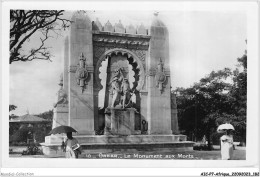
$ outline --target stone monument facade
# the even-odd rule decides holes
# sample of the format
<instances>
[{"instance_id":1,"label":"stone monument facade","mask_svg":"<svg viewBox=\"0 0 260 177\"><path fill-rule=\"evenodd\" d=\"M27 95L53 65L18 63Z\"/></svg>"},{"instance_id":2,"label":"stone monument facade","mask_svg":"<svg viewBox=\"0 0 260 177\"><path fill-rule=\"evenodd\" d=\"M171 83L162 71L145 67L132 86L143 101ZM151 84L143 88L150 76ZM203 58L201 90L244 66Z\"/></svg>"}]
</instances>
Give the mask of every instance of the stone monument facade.
<instances>
[{"instance_id":1,"label":"stone monument facade","mask_svg":"<svg viewBox=\"0 0 260 177\"><path fill-rule=\"evenodd\" d=\"M78 131L78 135L77 139L83 144L94 143L108 143L107 137L113 138L113 143L148 143L186 141L186 136L182 135L178 135L178 125L176 100L173 105L171 102L171 90L170 59L169 52L169 36L167 28L156 13L149 29L146 29L143 24L136 28L131 24L125 27L120 21L113 26L109 21L103 25L98 20L92 21L85 12L75 12L71 19L72 23L70 29L70 33L65 40L64 65L62 91L66 93L68 101L63 108L60 108L60 103L56 103L54 121L63 120L63 124L71 126ZM56 140L53 136L48 136L43 144L46 147L51 144L55 144ZM105 74L101 75L100 69L105 63L107 63ZM54 122L53 127L58 126ZM105 79L105 84L101 82ZM103 91L104 94L99 94Z\"/></svg>"}]
</instances>

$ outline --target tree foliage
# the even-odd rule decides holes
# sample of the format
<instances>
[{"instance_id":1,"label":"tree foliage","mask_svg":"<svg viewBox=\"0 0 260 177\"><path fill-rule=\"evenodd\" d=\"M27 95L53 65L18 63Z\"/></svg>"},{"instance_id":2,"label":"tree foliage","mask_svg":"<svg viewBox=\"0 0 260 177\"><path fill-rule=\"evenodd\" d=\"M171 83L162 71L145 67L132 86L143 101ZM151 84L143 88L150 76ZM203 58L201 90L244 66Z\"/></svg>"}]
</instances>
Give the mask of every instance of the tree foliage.
<instances>
[{"instance_id":1,"label":"tree foliage","mask_svg":"<svg viewBox=\"0 0 260 177\"><path fill-rule=\"evenodd\" d=\"M48 47L45 46L47 40L52 37L51 32L58 35L62 29L66 29L70 25L70 21L62 17L64 12L63 10L10 10L10 54L9 63L17 61L31 61L36 59L47 60L51 60L51 54ZM33 36L39 37L40 44L34 47L27 51L25 50L24 46L26 41L30 41Z\"/></svg>"},{"instance_id":2,"label":"tree foliage","mask_svg":"<svg viewBox=\"0 0 260 177\"><path fill-rule=\"evenodd\" d=\"M44 112L37 115L36 116L40 117L47 120L52 121L53 117L53 110L49 110L49 111Z\"/></svg>"},{"instance_id":3,"label":"tree foliage","mask_svg":"<svg viewBox=\"0 0 260 177\"><path fill-rule=\"evenodd\" d=\"M44 136L42 137L47 136L47 134L51 131L52 127L53 114L53 110L49 110L49 111L44 112L37 115L35 116L37 116L50 121L50 122L46 124L42 124L42 127L41 127L44 131L44 133L39 133L38 135L39 137ZM44 135L41 135L42 134Z\"/></svg>"},{"instance_id":4,"label":"tree foliage","mask_svg":"<svg viewBox=\"0 0 260 177\"><path fill-rule=\"evenodd\" d=\"M53 114L53 110L49 110L49 111L44 112L37 115L35 116L37 116L50 121L50 122L43 124L39 124L37 130L35 131L36 137L36 141L39 142L43 142L45 140L45 136L47 136L47 134L51 131L52 127Z\"/></svg>"},{"instance_id":5,"label":"tree foliage","mask_svg":"<svg viewBox=\"0 0 260 177\"><path fill-rule=\"evenodd\" d=\"M16 109L18 107L14 105L9 105L9 112L10 112Z\"/></svg>"},{"instance_id":6,"label":"tree foliage","mask_svg":"<svg viewBox=\"0 0 260 177\"><path fill-rule=\"evenodd\" d=\"M13 104L9 105L9 112L13 111L18 107L15 105L11 105ZM9 120L13 118L14 118L18 117L14 114L10 114L12 115L9 115Z\"/></svg>"},{"instance_id":7,"label":"tree foliage","mask_svg":"<svg viewBox=\"0 0 260 177\"><path fill-rule=\"evenodd\" d=\"M216 134L216 130L219 124L228 122L234 125L236 132L235 131L236 136L240 138L239 140L245 142L246 124L246 107L247 69L247 55L245 54L242 58L238 58L239 65L244 68L240 72L238 68L233 71L231 69L227 68L217 71L213 71L207 76L203 78L199 82L188 88L178 88L173 92L177 93L177 97L178 113L180 130L194 141L202 139L203 135L206 135L209 142L209 149L212 139Z\"/></svg>"}]
</instances>

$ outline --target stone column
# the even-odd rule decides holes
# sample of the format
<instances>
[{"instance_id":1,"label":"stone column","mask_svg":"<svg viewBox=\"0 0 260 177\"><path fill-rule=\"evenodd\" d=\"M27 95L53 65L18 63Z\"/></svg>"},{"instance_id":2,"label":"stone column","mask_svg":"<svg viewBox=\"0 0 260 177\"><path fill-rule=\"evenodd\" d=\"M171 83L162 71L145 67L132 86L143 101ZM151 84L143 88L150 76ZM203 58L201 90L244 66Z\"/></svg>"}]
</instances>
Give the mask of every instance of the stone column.
<instances>
[{"instance_id":1,"label":"stone column","mask_svg":"<svg viewBox=\"0 0 260 177\"><path fill-rule=\"evenodd\" d=\"M147 102L148 100L147 106L148 105L147 109L148 123L148 134L172 134L171 127L171 114L170 91L170 76L169 53L169 46L168 31L166 27L161 20L160 21L156 14L150 28L150 34L151 36L149 48L149 53L150 57L148 61L148 97Z\"/></svg>"},{"instance_id":2,"label":"stone column","mask_svg":"<svg viewBox=\"0 0 260 177\"><path fill-rule=\"evenodd\" d=\"M70 27L69 48L70 53L69 64L70 69L69 70L69 125L76 129L80 134L87 135L94 135L94 112L93 89L93 55L92 32L92 23L88 16L82 12L76 12L71 19L73 22ZM84 72L83 77L80 73Z\"/></svg>"}]
</instances>

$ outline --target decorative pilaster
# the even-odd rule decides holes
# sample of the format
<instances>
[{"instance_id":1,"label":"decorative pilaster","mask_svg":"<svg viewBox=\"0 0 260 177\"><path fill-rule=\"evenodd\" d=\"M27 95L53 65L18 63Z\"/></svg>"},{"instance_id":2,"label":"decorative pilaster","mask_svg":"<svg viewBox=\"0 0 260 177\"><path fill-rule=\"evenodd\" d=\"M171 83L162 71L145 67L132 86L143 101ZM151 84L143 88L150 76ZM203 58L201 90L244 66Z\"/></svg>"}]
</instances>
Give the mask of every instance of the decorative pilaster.
<instances>
[{"instance_id":1,"label":"decorative pilaster","mask_svg":"<svg viewBox=\"0 0 260 177\"><path fill-rule=\"evenodd\" d=\"M172 134L171 127L171 119L170 90L170 74L169 51L169 42L168 31L166 27L163 23L157 16L159 14L155 14L155 16L150 29L151 41L150 39L149 51L150 57L149 57L147 69L148 69L147 77L148 83L147 113L148 123L148 134L162 134L167 135Z\"/></svg>"},{"instance_id":2,"label":"decorative pilaster","mask_svg":"<svg viewBox=\"0 0 260 177\"><path fill-rule=\"evenodd\" d=\"M70 53L69 62L69 125L76 129L80 134L85 135L94 135L94 112L93 79L93 52L92 29L92 22L89 18L86 13L82 12L76 12L71 19L72 23L70 28L69 45L69 55Z\"/></svg>"}]
</instances>

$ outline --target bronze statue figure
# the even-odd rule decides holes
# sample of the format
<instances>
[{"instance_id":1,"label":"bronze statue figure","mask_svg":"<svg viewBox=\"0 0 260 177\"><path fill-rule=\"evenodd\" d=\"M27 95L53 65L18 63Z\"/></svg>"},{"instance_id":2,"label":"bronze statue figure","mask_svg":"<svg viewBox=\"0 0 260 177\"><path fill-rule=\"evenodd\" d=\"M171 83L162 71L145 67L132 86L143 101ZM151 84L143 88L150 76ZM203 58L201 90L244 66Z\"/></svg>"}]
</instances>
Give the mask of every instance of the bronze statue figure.
<instances>
[{"instance_id":1,"label":"bronze statue figure","mask_svg":"<svg viewBox=\"0 0 260 177\"><path fill-rule=\"evenodd\" d=\"M111 107L113 107L113 108L120 103L121 94L120 83L119 79L116 77L115 76L111 82L111 88L110 92L112 96L112 100Z\"/></svg>"},{"instance_id":2,"label":"bronze statue figure","mask_svg":"<svg viewBox=\"0 0 260 177\"><path fill-rule=\"evenodd\" d=\"M130 85L128 79L125 78L123 81L122 86L121 84L122 96L123 94L122 101L122 107L123 109L127 107L131 106L131 95L130 90L131 92Z\"/></svg>"}]
</instances>

